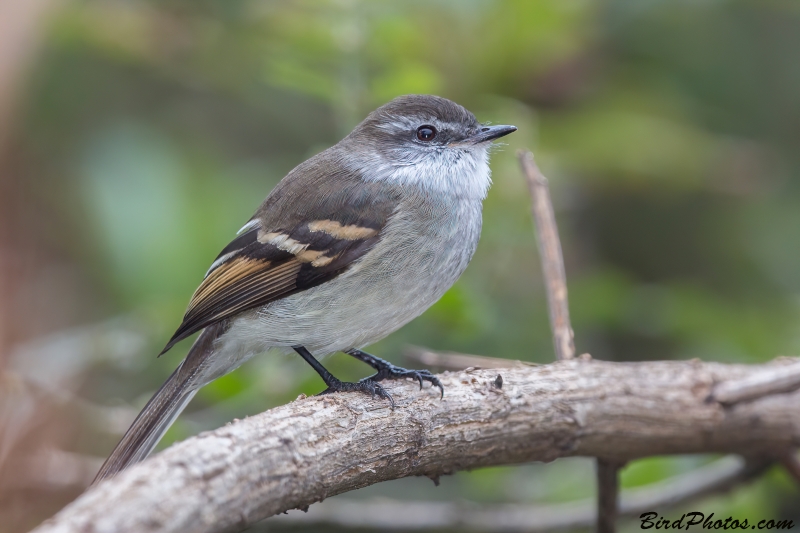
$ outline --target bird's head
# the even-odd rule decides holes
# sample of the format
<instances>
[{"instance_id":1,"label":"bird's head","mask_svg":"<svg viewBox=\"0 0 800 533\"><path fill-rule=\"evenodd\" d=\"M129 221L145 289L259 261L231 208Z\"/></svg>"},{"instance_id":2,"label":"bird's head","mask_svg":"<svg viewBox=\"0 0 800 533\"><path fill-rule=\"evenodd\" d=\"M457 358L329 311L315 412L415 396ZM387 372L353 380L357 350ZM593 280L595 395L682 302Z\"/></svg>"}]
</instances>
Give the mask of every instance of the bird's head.
<instances>
[{"instance_id":1,"label":"bird's head","mask_svg":"<svg viewBox=\"0 0 800 533\"><path fill-rule=\"evenodd\" d=\"M437 189L474 192L484 196L489 184L488 151L494 140L516 131L516 126L502 125L489 126L479 123L473 114L460 105L441 97L429 95L405 95L397 98L375 110L343 140L349 152L355 155L366 179L394 181L399 183L416 184Z\"/></svg>"}]
</instances>

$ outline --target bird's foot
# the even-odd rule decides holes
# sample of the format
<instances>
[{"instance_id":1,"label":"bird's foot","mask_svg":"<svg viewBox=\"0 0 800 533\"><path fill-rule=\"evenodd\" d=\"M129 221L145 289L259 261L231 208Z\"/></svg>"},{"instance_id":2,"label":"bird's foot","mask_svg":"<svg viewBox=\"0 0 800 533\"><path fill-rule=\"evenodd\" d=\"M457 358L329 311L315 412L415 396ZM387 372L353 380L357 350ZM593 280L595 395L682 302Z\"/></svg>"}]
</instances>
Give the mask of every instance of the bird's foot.
<instances>
[{"instance_id":1,"label":"bird's foot","mask_svg":"<svg viewBox=\"0 0 800 533\"><path fill-rule=\"evenodd\" d=\"M353 350L346 352L367 364L373 367L377 372L373 375L360 381L363 382L371 381L376 383L383 380L396 380L410 378L418 381L421 390L425 381L426 381L439 388L442 398L444 391L443 386L439 379L428 370L421 370L407 369L393 365L389 362L367 353L359 350Z\"/></svg>"},{"instance_id":2,"label":"bird's foot","mask_svg":"<svg viewBox=\"0 0 800 533\"><path fill-rule=\"evenodd\" d=\"M396 406L391 395L379 384L374 380L367 378L361 380L357 382L344 382L332 377L328 382L328 388L321 392L320 395L328 394L336 392L360 392L368 394L373 397L377 396L381 398L388 399L393 409Z\"/></svg>"}]
</instances>

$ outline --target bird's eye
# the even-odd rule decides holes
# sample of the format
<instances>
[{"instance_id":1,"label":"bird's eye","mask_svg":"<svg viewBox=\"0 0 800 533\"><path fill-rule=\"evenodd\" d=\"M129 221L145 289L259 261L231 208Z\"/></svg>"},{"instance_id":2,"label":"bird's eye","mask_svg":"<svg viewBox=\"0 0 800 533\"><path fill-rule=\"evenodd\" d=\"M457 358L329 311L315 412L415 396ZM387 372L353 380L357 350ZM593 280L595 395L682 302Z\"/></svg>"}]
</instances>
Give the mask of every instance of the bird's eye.
<instances>
[{"instance_id":1,"label":"bird's eye","mask_svg":"<svg viewBox=\"0 0 800 533\"><path fill-rule=\"evenodd\" d=\"M429 125L423 125L418 128L416 132L417 138L421 141L425 141L425 142L433 140L437 134L437 130L433 126Z\"/></svg>"}]
</instances>

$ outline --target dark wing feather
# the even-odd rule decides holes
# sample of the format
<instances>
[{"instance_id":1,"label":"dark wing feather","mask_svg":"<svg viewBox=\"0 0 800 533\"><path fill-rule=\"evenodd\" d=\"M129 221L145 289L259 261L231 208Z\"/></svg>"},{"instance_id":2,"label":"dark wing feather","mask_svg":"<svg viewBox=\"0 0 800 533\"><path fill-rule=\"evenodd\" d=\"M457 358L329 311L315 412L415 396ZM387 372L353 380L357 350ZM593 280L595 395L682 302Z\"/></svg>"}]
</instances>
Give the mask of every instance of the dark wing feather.
<instances>
[{"instance_id":1,"label":"dark wing feather","mask_svg":"<svg viewBox=\"0 0 800 533\"><path fill-rule=\"evenodd\" d=\"M244 232L225 247L192 297L182 323L164 349L163 353L181 340L206 327L230 317L333 279L366 254L380 239L385 225L397 207L402 195L393 185L365 181L348 169L335 147L301 164L282 180L264 202Z\"/></svg>"},{"instance_id":2,"label":"dark wing feather","mask_svg":"<svg viewBox=\"0 0 800 533\"><path fill-rule=\"evenodd\" d=\"M373 196L369 206L356 217L352 204L328 214L328 218L299 222L289 229L277 228L265 231L264 221L235 238L221 253L192 297L182 323L161 353L167 352L177 342L214 323L295 293L314 287L339 275L374 246L381 239L381 231L393 211L395 203L379 196L377 201ZM351 196L344 199L350 202L354 200Z\"/></svg>"}]
</instances>

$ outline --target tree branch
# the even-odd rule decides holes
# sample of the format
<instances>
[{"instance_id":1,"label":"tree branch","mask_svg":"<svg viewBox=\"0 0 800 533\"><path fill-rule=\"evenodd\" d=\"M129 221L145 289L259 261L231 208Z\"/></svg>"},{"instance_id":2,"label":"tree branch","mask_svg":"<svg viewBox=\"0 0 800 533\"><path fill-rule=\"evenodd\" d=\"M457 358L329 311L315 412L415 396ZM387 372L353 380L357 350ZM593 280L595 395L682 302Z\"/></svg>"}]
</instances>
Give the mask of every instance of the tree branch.
<instances>
[{"instance_id":1,"label":"tree branch","mask_svg":"<svg viewBox=\"0 0 800 533\"><path fill-rule=\"evenodd\" d=\"M561 245L550 195L548 182L537 166L531 152L519 151L518 157L532 197L532 211L535 221L537 240L543 271L555 351L558 360L575 358L574 334L570 323L566 277Z\"/></svg>"},{"instance_id":2,"label":"tree branch","mask_svg":"<svg viewBox=\"0 0 800 533\"><path fill-rule=\"evenodd\" d=\"M443 529L476 532L532 533L588 528L597 523L597 502L593 499L547 504L517 504L483 505L453 502L403 501L378 498L366 500L351 498L336 498L314 505L307 513L293 512L275 517L273 524L289 523L308 526L315 525L334 525L345 529L364 528L374 530L425 531ZM623 490L620 495L619 516L637 517L644 512L667 509L698 498L727 491L762 474L773 463L769 459L748 461L736 456L727 456L699 468L647 486Z\"/></svg>"},{"instance_id":3,"label":"tree branch","mask_svg":"<svg viewBox=\"0 0 800 533\"><path fill-rule=\"evenodd\" d=\"M800 385L800 365L791 365L790 367L778 368L768 368L761 372L751 374L740 380L725 382L715 387L713 391L713 399L724 404L733 404L759 397L768 394L779 392L786 392L797 389Z\"/></svg>"},{"instance_id":4,"label":"tree branch","mask_svg":"<svg viewBox=\"0 0 800 533\"><path fill-rule=\"evenodd\" d=\"M784 366L795 360L784 359L767 365L752 366L705 363L697 361L628 363L570 360L537 367L479 370L440 375L447 392L443 400L427 387L423 392L407 381L387 384L399 407L393 410L383 401L352 393L306 398L186 440L91 489L35 531L39 532L217 532L242 527L261 519L294 508L302 508L328 497L382 481L409 476L436 477L464 469L536 461L581 455L623 461L650 455L707 452L779 456L800 445L800 392L776 394L727 407L707 400L716 383L740 379L755 371Z\"/></svg>"},{"instance_id":5,"label":"tree branch","mask_svg":"<svg viewBox=\"0 0 800 533\"><path fill-rule=\"evenodd\" d=\"M421 347L413 346L407 346L403 353L405 358L427 368L435 368L445 370L458 371L468 369L511 368L525 366L536 366L536 363L524 362L522 361L452 352L436 351Z\"/></svg>"},{"instance_id":6,"label":"tree branch","mask_svg":"<svg viewBox=\"0 0 800 533\"><path fill-rule=\"evenodd\" d=\"M624 462L604 459L599 456L596 461L598 494L597 501L597 533L614 533L616 530L616 525L619 503L619 471Z\"/></svg>"},{"instance_id":7,"label":"tree branch","mask_svg":"<svg viewBox=\"0 0 800 533\"><path fill-rule=\"evenodd\" d=\"M796 483L800 484L800 462L797 457L795 453L791 452L780 457L780 462L784 467L787 473L793 478Z\"/></svg>"}]
</instances>

